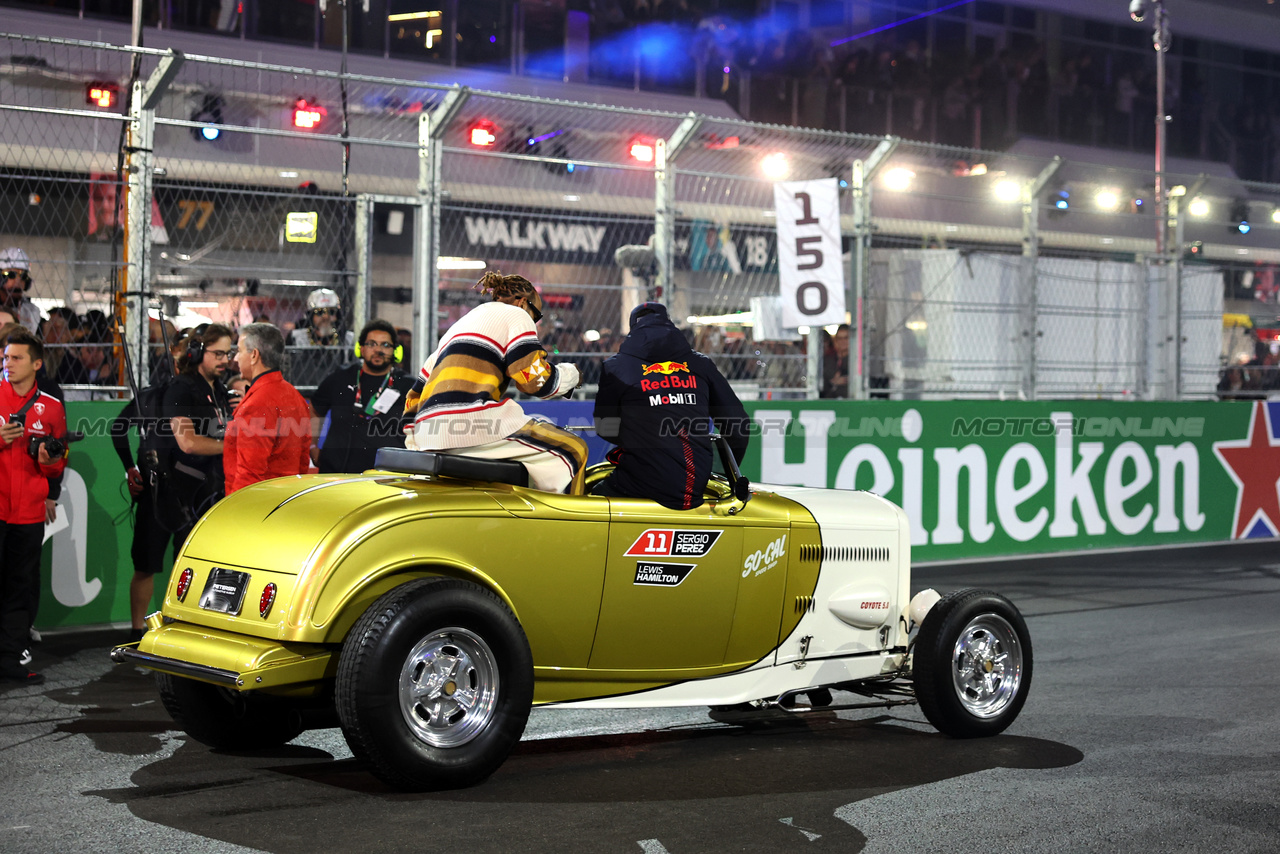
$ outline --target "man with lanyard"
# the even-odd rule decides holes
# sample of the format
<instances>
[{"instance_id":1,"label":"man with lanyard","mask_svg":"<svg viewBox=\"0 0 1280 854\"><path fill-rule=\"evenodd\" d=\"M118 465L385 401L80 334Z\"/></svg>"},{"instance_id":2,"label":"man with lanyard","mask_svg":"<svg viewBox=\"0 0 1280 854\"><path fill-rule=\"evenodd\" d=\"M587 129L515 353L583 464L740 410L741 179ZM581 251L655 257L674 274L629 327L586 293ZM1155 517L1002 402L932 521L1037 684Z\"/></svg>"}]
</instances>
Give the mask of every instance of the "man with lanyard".
<instances>
[{"instance_id":1,"label":"man with lanyard","mask_svg":"<svg viewBox=\"0 0 1280 854\"><path fill-rule=\"evenodd\" d=\"M404 412L404 398L412 387L414 381L397 368L403 351L396 342L395 328L386 321L374 319L361 330L355 353L359 361L336 370L323 380L310 400L318 421L328 416L329 424L321 445L311 445L311 457L322 473L357 473L373 468L378 447L402 447L404 430L412 421ZM320 424L313 423L312 436L321 437Z\"/></svg>"}]
</instances>

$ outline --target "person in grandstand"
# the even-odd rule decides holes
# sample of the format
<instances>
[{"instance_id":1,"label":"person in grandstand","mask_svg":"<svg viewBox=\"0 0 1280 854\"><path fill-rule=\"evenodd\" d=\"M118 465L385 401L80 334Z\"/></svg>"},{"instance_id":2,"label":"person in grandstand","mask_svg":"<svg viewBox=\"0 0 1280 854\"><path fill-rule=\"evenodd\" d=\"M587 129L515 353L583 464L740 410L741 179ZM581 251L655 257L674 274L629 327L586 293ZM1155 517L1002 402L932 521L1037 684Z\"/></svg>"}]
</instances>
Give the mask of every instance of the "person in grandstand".
<instances>
[{"instance_id":1,"label":"person in grandstand","mask_svg":"<svg viewBox=\"0 0 1280 854\"><path fill-rule=\"evenodd\" d=\"M491 301L469 311L448 330L437 349L427 358L406 401L405 412L414 416L413 428L406 437L406 448L522 462L535 489L581 494L583 472L589 451L583 439L540 418L529 417L514 399L502 397L512 381L523 392L545 399L568 395L579 385L579 371L570 363L551 364L535 327L542 316L542 299L534 287L525 277L490 271L476 284L479 290L490 295Z\"/></svg>"},{"instance_id":2,"label":"person in grandstand","mask_svg":"<svg viewBox=\"0 0 1280 854\"><path fill-rule=\"evenodd\" d=\"M353 331L340 332L341 306L340 299L334 290L326 288L312 290L307 299L307 326L291 331L289 345L295 347L312 347L341 346L347 348L354 346L355 338Z\"/></svg>"},{"instance_id":3,"label":"person in grandstand","mask_svg":"<svg viewBox=\"0 0 1280 854\"><path fill-rule=\"evenodd\" d=\"M284 370L292 384L307 392L313 389L327 376L347 362L355 343L355 336L351 331L341 332L341 304L337 293L327 287L313 290L308 298L306 324L290 332L287 340L290 353Z\"/></svg>"},{"instance_id":4,"label":"person in grandstand","mask_svg":"<svg viewBox=\"0 0 1280 854\"><path fill-rule=\"evenodd\" d=\"M716 427L740 464L748 445L750 421L738 397L710 358L692 349L682 332L671 322L664 304L651 302L639 304L631 313L631 328L618 353L604 362L594 413L597 435L618 445L607 454L616 469L593 489L595 495L648 498L677 511L697 507L703 503L703 489L712 471L711 427Z\"/></svg>"},{"instance_id":5,"label":"person in grandstand","mask_svg":"<svg viewBox=\"0 0 1280 854\"><path fill-rule=\"evenodd\" d=\"M18 322L32 332L39 329L42 318L41 310L25 296L30 289L33 281L30 272L30 261L25 251L18 247L11 247L0 251L0 284L3 288L0 303L0 307L12 314Z\"/></svg>"}]
</instances>

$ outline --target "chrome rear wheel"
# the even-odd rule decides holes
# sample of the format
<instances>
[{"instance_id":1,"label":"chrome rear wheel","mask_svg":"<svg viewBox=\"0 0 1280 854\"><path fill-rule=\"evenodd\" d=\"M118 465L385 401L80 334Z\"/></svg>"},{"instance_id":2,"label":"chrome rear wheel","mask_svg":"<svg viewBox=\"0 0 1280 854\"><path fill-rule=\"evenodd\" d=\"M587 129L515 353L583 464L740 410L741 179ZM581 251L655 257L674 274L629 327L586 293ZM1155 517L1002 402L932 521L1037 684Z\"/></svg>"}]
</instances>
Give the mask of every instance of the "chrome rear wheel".
<instances>
[{"instance_id":1,"label":"chrome rear wheel","mask_svg":"<svg viewBox=\"0 0 1280 854\"><path fill-rule=\"evenodd\" d=\"M410 652L401 670L399 685L400 708L406 722L416 736L433 747L452 748L468 743L484 730L493 719L500 688L499 668L493 651L479 635L459 627L450 627L435 632L422 639Z\"/></svg>"}]
</instances>

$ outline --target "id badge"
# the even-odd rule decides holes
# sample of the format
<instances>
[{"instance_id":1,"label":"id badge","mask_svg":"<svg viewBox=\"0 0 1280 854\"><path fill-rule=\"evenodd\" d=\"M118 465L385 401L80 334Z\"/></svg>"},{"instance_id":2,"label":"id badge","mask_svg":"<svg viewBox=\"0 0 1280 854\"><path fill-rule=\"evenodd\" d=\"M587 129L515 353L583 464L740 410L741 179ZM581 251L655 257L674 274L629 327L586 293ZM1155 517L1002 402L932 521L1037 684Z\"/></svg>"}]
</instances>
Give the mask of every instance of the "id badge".
<instances>
[{"instance_id":1,"label":"id badge","mask_svg":"<svg viewBox=\"0 0 1280 854\"><path fill-rule=\"evenodd\" d=\"M390 411L392 407L402 394L394 388L386 388L375 400L371 401L371 414L375 413L384 414Z\"/></svg>"}]
</instances>

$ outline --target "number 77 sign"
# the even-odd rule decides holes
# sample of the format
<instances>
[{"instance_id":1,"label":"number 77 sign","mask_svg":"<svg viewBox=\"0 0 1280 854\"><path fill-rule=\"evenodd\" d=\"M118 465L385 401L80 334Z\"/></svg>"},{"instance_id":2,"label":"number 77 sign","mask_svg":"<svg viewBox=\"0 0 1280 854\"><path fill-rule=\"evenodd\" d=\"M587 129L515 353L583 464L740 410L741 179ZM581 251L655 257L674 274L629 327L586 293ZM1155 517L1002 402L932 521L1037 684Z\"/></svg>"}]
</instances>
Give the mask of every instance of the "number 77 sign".
<instances>
[{"instance_id":1,"label":"number 77 sign","mask_svg":"<svg viewBox=\"0 0 1280 854\"><path fill-rule=\"evenodd\" d=\"M787 328L845 323L846 312L844 267L841 257L840 222L837 178L776 183L774 189L778 251L778 264L782 310L782 325Z\"/></svg>"}]
</instances>

